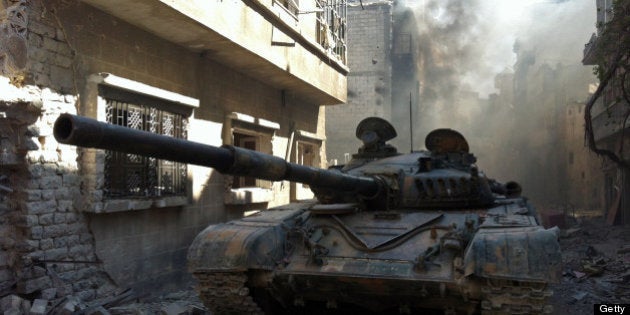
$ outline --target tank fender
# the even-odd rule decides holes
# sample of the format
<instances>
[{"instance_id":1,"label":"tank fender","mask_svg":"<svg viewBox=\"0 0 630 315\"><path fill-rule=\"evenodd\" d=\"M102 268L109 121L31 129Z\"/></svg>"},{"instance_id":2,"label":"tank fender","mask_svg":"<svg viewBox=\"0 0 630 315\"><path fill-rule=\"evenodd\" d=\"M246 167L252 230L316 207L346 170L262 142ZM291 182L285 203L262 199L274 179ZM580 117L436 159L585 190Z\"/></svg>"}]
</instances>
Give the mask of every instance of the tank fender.
<instances>
[{"instance_id":1,"label":"tank fender","mask_svg":"<svg viewBox=\"0 0 630 315\"><path fill-rule=\"evenodd\" d=\"M503 278L524 281L539 281L556 283L560 280L562 269L562 262L557 229L547 229L537 226L517 229L513 228L506 229L502 228L494 228L480 229L471 242L465 252L464 264L465 276L474 275L487 278Z\"/></svg>"},{"instance_id":2,"label":"tank fender","mask_svg":"<svg viewBox=\"0 0 630 315\"><path fill-rule=\"evenodd\" d=\"M263 211L263 217L256 220L249 220L243 219L209 226L196 236L188 251L188 269L192 272L204 270L225 271L245 270L251 268L272 270L284 257L284 253L287 230L290 229L295 220L286 219L284 220L264 219L265 215ZM294 213L288 216L293 218L300 213Z\"/></svg>"}]
</instances>

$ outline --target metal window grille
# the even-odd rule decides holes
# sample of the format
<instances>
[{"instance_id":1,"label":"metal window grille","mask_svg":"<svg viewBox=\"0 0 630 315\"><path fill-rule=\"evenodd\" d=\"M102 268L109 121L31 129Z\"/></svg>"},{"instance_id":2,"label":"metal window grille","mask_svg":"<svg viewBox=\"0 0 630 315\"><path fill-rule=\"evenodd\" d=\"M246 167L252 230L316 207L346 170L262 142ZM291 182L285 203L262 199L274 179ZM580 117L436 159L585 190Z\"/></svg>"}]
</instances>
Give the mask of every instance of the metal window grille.
<instances>
[{"instance_id":1,"label":"metal window grille","mask_svg":"<svg viewBox=\"0 0 630 315\"><path fill-rule=\"evenodd\" d=\"M322 11L317 13L317 39L318 43L344 63L346 63L346 32L347 10L347 4L346 0L316 0L317 6Z\"/></svg>"},{"instance_id":2,"label":"metal window grille","mask_svg":"<svg viewBox=\"0 0 630 315\"><path fill-rule=\"evenodd\" d=\"M186 195L187 164L162 160L153 158L111 151L106 151L105 160L105 196L109 198L144 197L171 196L181 196ZM157 109L150 106L128 103L106 98L107 121L113 124L178 138L186 138L188 119L179 114Z\"/></svg>"}]
</instances>

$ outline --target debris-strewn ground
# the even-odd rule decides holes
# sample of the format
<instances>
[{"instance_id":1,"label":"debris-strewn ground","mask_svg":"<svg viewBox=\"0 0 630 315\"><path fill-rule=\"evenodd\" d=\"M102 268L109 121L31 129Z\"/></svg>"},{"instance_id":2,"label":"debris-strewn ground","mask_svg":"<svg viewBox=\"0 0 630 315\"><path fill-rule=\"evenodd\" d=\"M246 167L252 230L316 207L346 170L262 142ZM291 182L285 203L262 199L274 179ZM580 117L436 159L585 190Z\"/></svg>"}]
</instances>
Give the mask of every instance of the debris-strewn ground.
<instances>
[{"instance_id":1,"label":"debris-strewn ground","mask_svg":"<svg viewBox=\"0 0 630 315\"><path fill-rule=\"evenodd\" d=\"M593 303L630 303L630 226L610 226L605 223L604 218L600 217L565 218L566 228L562 229L560 241L563 253L564 272L561 283L553 285L554 294L551 300L555 314L575 314L580 315L593 314ZM85 303L73 296L51 300L31 300L13 295L0 298L0 309L6 315L35 314L138 315L211 315L210 311L206 310L193 289L170 293L148 299L141 299L130 291L124 291L105 299Z\"/></svg>"},{"instance_id":2,"label":"debris-strewn ground","mask_svg":"<svg viewBox=\"0 0 630 315\"><path fill-rule=\"evenodd\" d=\"M141 299L129 289L102 299L86 302L75 296L68 296L51 300L41 299L30 300L14 294L0 298L0 314L9 315L95 315L211 315L212 313L206 310L195 292L191 289L162 295L157 297Z\"/></svg>"},{"instance_id":3,"label":"debris-strewn ground","mask_svg":"<svg viewBox=\"0 0 630 315\"><path fill-rule=\"evenodd\" d=\"M553 286L554 294L552 301L556 314L593 314L593 304L600 303L630 303L630 226L613 226L607 225L602 217L584 217L576 220L568 220L567 228L562 230L561 245L563 253L564 270L561 283Z\"/></svg>"}]
</instances>

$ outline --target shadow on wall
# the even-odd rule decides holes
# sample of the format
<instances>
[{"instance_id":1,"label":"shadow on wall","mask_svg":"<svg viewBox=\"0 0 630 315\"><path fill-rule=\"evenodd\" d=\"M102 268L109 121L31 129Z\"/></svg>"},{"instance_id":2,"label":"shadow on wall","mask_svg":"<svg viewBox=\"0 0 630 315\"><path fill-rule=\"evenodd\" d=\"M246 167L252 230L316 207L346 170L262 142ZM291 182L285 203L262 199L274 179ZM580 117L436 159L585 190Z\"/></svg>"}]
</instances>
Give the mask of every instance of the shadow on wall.
<instances>
[{"instance_id":1,"label":"shadow on wall","mask_svg":"<svg viewBox=\"0 0 630 315\"><path fill-rule=\"evenodd\" d=\"M193 277L187 272L187 255L188 247L199 232L206 228L208 224L224 221L223 212L214 210L222 207L223 176L216 172L212 172L206 183L204 190L191 206L159 208L100 214L88 214L90 227L95 239L96 254L103 262L103 267L116 284L124 288L133 288L135 292L141 295L145 294L154 296L159 293L176 290L190 286Z\"/></svg>"}]
</instances>

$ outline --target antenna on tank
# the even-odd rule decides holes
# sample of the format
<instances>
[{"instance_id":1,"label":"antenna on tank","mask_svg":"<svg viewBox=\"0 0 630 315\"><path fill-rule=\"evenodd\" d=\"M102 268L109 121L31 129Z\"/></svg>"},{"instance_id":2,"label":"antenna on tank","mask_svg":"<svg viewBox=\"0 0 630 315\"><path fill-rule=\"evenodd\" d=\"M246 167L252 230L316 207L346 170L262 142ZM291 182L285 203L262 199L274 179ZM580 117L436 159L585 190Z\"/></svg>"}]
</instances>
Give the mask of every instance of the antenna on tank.
<instances>
[{"instance_id":1,"label":"antenna on tank","mask_svg":"<svg viewBox=\"0 0 630 315\"><path fill-rule=\"evenodd\" d=\"M412 92L410 92L409 105L409 113L410 129L409 127L410 133L410 153L413 153L413 132L412 113Z\"/></svg>"}]
</instances>

